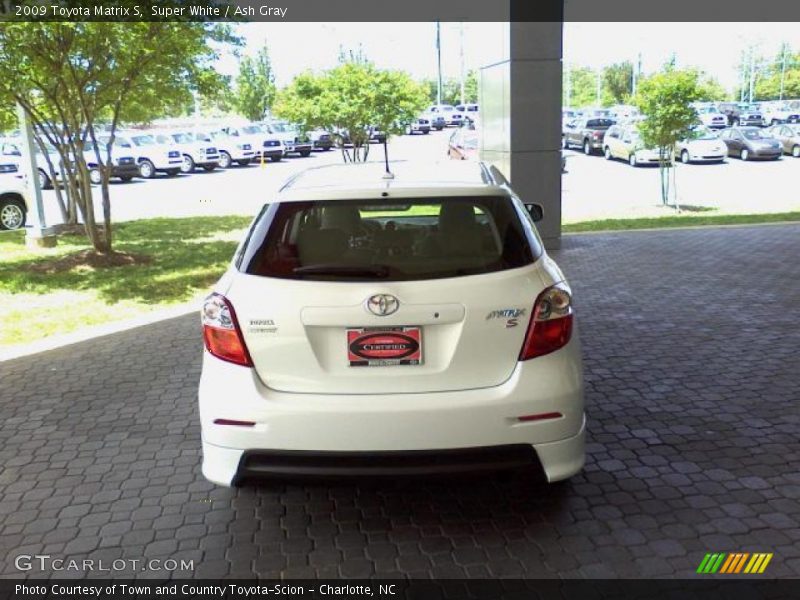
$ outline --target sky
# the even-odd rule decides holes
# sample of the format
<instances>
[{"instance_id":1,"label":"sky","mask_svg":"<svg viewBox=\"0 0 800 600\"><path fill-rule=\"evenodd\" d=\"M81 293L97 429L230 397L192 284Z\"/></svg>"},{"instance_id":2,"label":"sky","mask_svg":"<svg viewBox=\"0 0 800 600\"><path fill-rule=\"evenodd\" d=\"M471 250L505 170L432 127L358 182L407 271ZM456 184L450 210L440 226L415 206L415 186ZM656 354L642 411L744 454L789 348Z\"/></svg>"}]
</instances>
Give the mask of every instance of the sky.
<instances>
[{"instance_id":1,"label":"sky","mask_svg":"<svg viewBox=\"0 0 800 600\"><path fill-rule=\"evenodd\" d=\"M765 55L776 54L784 40L800 52L800 23L565 23L564 28L564 60L567 64L597 68L624 60L637 61L640 53L644 74L658 69L674 52L679 67L697 66L715 76L724 87L731 89L737 84L737 69L743 49L752 43ZM239 32L245 40L244 54L254 55L264 43L268 44L278 86L288 84L295 75L308 69L320 71L336 66L340 47L351 50L360 48L379 67L405 70L416 78L436 77L435 23L308 23L270 22L239 25ZM441 23L443 76L458 78L461 68L461 43L463 29L465 69L479 68L494 59L497 23ZM231 56L223 56L219 64L220 71L233 76L237 70L237 60Z\"/></svg>"}]
</instances>

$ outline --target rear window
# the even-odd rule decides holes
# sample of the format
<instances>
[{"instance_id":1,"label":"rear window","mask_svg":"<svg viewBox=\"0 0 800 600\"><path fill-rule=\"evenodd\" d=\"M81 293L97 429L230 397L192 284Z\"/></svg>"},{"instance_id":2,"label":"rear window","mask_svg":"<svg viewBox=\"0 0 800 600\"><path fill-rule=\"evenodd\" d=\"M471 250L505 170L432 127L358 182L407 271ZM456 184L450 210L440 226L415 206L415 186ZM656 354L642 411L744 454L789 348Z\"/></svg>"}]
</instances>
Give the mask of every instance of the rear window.
<instances>
[{"instance_id":1,"label":"rear window","mask_svg":"<svg viewBox=\"0 0 800 600\"><path fill-rule=\"evenodd\" d=\"M587 123L587 128L607 128L614 125L614 121L610 119L590 119Z\"/></svg>"},{"instance_id":2,"label":"rear window","mask_svg":"<svg viewBox=\"0 0 800 600\"><path fill-rule=\"evenodd\" d=\"M535 261L542 253L538 240L521 221L529 219L523 208L507 197L481 197L463 198L426 198L385 201L316 201L269 204L255 223L238 262L239 269L247 274L288 279L328 281L359 281L372 280L395 281L436 279L488 273L522 267Z\"/></svg>"}]
</instances>

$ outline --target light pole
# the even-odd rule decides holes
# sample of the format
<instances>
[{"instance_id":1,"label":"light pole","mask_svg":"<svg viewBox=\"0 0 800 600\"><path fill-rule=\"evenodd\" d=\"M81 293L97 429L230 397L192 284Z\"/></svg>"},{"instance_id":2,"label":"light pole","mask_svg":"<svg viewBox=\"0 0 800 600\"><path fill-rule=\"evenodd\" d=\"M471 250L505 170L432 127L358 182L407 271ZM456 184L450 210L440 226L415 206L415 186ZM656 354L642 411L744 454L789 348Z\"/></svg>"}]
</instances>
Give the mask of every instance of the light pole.
<instances>
[{"instance_id":1,"label":"light pole","mask_svg":"<svg viewBox=\"0 0 800 600\"><path fill-rule=\"evenodd\" d=\"M781 75L780 88L779 100L783 100L784 91L785 85L786 58L786 51L787 47L785 43L783 46L782 59Z\"/></svg>"},{"instance_id":2,"label":"light pole","mask_svg":"<svg viewBox=\"0 0 800 600\"><path fill-rule=\"evenodd\" d=\"M436 39L437 61L437 105L442 105L442 81L441 58L441 46L440 23L437 19L436 24Z\"/></svg>"},{"instance_id":3,"label":"light pole","mask_svg":"<svg viewBox=\"0 0 800 600\"><path fill-rule=\"evenodd\" d=\"M464 24L462 21L460 24L460 102L462 105L465 104L465 71L464 48Z\"/></svg>"},{"instance_id":4,"label":"light pole","mask_svg":"<svg viewBox=\"0 0 800 600\"><path fill-rule=\"evenodd\" d=\"M54 247L57 243L57 239L52 229L47 227L43 204L43 200L36 158L36 148L32 129L27 112L21 105L17 103L17 110L21 136L22 148L22 154L20 166L27 185L27 192L31 197L32 205L28 214L31 224L26 233L26 244L30 247ZM59 185L54 181L54 185Z\"/></svg>"}]
</instances>

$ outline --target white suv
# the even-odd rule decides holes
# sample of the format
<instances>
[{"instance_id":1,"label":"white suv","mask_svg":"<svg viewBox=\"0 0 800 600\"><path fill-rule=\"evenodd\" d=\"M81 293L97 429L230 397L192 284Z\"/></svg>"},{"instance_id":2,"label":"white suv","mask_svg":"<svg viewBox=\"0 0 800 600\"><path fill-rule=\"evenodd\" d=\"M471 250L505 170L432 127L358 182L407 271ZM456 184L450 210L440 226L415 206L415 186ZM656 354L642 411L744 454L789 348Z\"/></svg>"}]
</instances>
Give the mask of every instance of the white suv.
<instances>
[{"instance_id":1,"label":"white suv","mask_svg":"<svg viewBox=\"0 0 800 600\"><path fill-rule=\"evenodd\" d=\"M193 132L196 139L205 143L214 145L219 153L219 166L224 169L230 168L235 163L241 166L246 166L253 160L255 153L252 142L239 139L221 130L212 130L208 131L199 131Z\"/></svg>"},{"instance_id":2,"label":"white suv","mask_svg":"<svg viewBox=\"0 0 800 600\"><path fill-rule=\"evenodd\" d=\"M187 174L193 173L198 166L207 171L213 171L219 166L220 156L219 152L213 143L209 143L189 132L179 131L175 132L152 132L158 142L167 145L172 144L182 153L182 164L180 169L182 173Z\"/></svg>"},{"instance_id":3,"label":"white suv","mask_svg":"<svg viewBox=\"0 0 800 600\"><path fill-rule=\"evenodd\" d=\"M139 168L139 173L142 178L149 179L154 178L157 172L164 172L167 176L174 177L180 173L183 160L180 151L169 145L159 143L153 136L145 133L133 131L125 134L117 134L115 138L114 147L130 149L134 152Z\"/></svg>"},{"instance_id":4,"label":"white suv","mask_svg":"<svg viewBox=\"0 0 800 600\"><path fill-rule=\"evenodd\" d=\"M551 482L571 477L584 465L583 372L570 288L558 266L547 256L534 224L542 207L523 204L497 170L475 161L434 164L391 163L395 178L383 177L383 163L329 166L306 170L283 187L254 220L231 265L201 309L205 346L199 394L204 476L219 485L237 485L250 476L313 475L427 474L536 466Z\"/></svg>"}]
</instances>

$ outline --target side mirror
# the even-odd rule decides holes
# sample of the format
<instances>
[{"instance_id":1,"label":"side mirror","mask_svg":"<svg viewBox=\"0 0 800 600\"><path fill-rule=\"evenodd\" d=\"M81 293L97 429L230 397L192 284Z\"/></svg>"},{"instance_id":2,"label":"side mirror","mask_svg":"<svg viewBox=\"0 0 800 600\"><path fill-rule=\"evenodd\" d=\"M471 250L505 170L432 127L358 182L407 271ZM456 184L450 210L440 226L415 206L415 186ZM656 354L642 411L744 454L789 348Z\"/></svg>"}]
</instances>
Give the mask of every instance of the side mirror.
<instances>
[{"instance_id":1,"label":"side mirror","mask_svg":"<svg viewBox=\"0 0 800 600\"><path fill-rule=\"evenodd\" d=\"M542 220L544 216L544 210L541 204L534 203L526 204L524 205L531 216L534 222L538 222Z\"/></svg>"}]
</instances>

